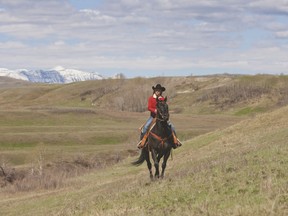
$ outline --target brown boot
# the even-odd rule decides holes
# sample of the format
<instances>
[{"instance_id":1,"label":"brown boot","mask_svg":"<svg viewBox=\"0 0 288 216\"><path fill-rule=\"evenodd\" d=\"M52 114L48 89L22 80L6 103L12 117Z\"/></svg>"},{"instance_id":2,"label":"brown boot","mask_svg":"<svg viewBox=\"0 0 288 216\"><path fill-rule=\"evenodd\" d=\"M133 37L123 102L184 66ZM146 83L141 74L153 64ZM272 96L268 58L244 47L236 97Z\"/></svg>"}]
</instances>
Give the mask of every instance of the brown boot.
<instances>
[{"instance_id":1,"label":"brown boot","mask_svg":"<svg viewBox=\"0 0 288 216\"><path fill-rule=\"evenodd\" d=\"M173 140L174 142L172 148L175 149L178 147L180 147L182 144L178 138L177 137L174 131L172 131Z\"/></svg>"},{"instance_id":2,"label":"brown boot","mask_svg":"<svg viewBox=\"0 0 288 216\"><path fill-rule=\"evenodd\" d=\"M182 146L182 145L181 141L177 138L177 145L178 147Z\"/></svg>"},{"instance_id":3,"label":"brown boot","mask_svg":"<svg viewBox=\"0 0 288 216\"><path fill-rule=\"evenodd\" d=\"M145 146L147 137L148 135L146 132L145 136L142 132L140 136L140 141L138 142L137 147L139 149L141 149Z\"/></svg>"},{"instance_id":4,"label":"brown boot","mask_svg":"<svg viewBox=\"0 0 288 216\"><path fill-rule=\"evenodd\" d=\"M176 142L173 143L172 148L175 149L181 146L182 146L182 144L178 138L175 139Z\"/></svg>"}]
</instances>

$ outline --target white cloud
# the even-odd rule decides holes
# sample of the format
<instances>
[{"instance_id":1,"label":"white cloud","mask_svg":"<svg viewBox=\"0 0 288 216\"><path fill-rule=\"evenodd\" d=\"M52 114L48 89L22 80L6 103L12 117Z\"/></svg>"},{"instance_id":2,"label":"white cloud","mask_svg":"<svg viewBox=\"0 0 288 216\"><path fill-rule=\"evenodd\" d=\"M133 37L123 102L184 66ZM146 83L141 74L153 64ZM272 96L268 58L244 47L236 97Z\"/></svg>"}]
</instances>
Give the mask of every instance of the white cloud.
<instances>
[{"instance_id":1,"label":"white cloud","mask_svg":"<svg viewBox=\"0 0 288 216\"><path fill-rule=\"evenodd\" d=\"M7 42L0 42L0 49L19 49L28 48L28 46L27 46L21 42L17 41L9 41Z\"/></svg>"},{"instance_id":2,"label":"white cloud","mask_svg":"<svg viewBox=\"0 0 288 216\"><path fill-rule=\"evenodd\" d=\"M276 36L280 37L281 38L288 38L288 30L286 31L282 31L276 32Z\"/></svg>"},{"instance_id":3,"label":"white cloud","mask_svg":"<svg viewBox=\"0 0 288 216\"><path fill-rule=\"evenodd\" d=\"M174 70L175 74L182 70L194 70L201 68L216 69L226 71L243 70L259 72L260 70L268 72L284 71L286 66L285 59L288 53L283 39L288 37L287 29L288 25L283 16L288 14L287 1L279 0L275 1L227 0L218 1L206 0L197 1L193 0L115 0L103 1L101 6L94 8L77 9L66 0L37 0L14 0L8 1L0 0L0 55L1 63L0 67L42 67L49 68L59 65L71 68L72 64L78 68L82 68L94 70L98 68L109 70L133 70L137 71L148 70Z\"/></svg>"}]
</instances>

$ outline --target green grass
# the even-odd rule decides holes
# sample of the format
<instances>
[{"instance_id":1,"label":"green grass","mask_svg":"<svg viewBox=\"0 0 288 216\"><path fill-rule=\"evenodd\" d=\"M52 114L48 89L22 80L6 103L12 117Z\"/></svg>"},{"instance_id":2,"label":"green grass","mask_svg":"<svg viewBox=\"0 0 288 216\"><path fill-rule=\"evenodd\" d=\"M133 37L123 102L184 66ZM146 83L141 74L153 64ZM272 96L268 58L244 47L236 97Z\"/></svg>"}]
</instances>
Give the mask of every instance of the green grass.
<instances>
[{"instance_id":1,"label":"green grass","mask_svg":"<svg viewBox=\"0 0 288 216\"><path fill-rule=\"evenodd\" d=\"M263 112L267 111L267 109L263 107L246 107L240 110L235 113L236 116L245 116L253 114L261 113L265 113Z\"/></svg>"},{"instance_id":2,"label":"green grass","mask_svg":"<svg viewBox=\"0 0 288 216\"><path fill-rule=\"evenodd\" d=\"M0 143L0 149L5 149L9 150L13 149L15 150L20 149L31 148L36 146L38 144L32 143L28 143L24 142L22 143L18 142L12 143L6 142L2 142L4 143Z\"/></svg>"}]
</instances>

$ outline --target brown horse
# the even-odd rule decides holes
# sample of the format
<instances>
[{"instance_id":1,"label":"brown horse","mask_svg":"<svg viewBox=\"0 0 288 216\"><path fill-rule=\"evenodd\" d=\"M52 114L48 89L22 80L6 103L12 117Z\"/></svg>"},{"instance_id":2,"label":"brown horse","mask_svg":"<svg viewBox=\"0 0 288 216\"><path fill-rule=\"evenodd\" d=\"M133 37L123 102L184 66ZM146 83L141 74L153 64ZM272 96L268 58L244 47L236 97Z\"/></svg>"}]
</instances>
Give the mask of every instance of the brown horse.
<instances>
[{"instance_id":1,"label":"brown horse","mask_svg":"<svg viewBox=\"0 0 288 216\"><path fill-rule=\"evenodd\" d=\"M146 160L147 164L150 174L150 178L153 179L152 169L152 165L150 161L150 157L149 152L151 152L152 158L154 162L155 170L155 178L162 177L163 179L167 161L170 155L173 143L173 138L171 128L168 123L169 117L169 111L167 101L167 97L163 100L159 100L157 97L157 106L156 104L157 109L156 122L152 129L149 132L146 145L142 150L140 156L137 161L136 161L131 164L138 166L142 164ZM159 163L163 155L164 157L162 164L162 171L159 177Z\"/></svg>"}]
</instances>

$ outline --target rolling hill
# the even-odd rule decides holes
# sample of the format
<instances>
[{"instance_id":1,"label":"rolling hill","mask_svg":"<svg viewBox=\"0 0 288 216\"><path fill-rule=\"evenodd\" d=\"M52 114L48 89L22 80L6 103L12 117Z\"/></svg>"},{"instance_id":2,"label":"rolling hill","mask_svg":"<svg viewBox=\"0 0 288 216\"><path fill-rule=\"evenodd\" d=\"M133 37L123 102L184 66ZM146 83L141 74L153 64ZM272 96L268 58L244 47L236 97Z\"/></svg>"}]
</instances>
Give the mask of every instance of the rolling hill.
<instances>
[{"instance_id":1,"label":"rolling hill","mask_svg":"<svg viewBox=\"0 0 288 216\"><path fill-rule=\"evenodd\" d=\"M108 109L117 111L140 112L146 111L146 103L147 98L152 92L151 87L157 83L162 83L167 89L164 95L167 95L170 106L174 111L181 113L207 114L216 113L227 113L239 115L262 112L283 106L288 105L288 76L282 76L261 75L253 76L243 76L220 75L216 76L196 77L168 77L121 79L115 80L111 79L80 82L72 83L64 85L60 84L32 84L28 86L19 86L13 89L0 87L0 108L23 107L28 107L32 108L44 106L73 107L80 107L102 109Z\"/></svg>"},{"instance_id":2,"label":"rolling hill","mask_svg":"<svg viewBox=\"0 0 288 216\"><path fill-rule=\"evenodd\" d=\"M159 77L147 79L142 78L115 80L99 80L65 84L40 84L20 82L10 79L0 80L0 165L3 169L0 173L0 215L195 215L287 215L288 189L287 179L288 167L287 149L288 121L287 77L265 75L243 76L219 75L203 77ZM136 142L139 136L137 129L147 118L146 107L147 96L151 94L151 86L157 83L163 84L167 89L171 118L184 145L173 152L173 158L168 161L166 176L163 180L150 181L146 164L134 168L131 163L140 154L136 149Z\"/></svg>"},{"instance_id":3,"label":"rolling hill","mask_svg":"<svg viewBox=\"0 0 288 216\"><path fill-rule=\"evenodd\" d=\"M186 141L184 146L176 150L172 160L168 160L168 167L166 177L162 180L150 182L146 165L139 167L133 167L129 164L136 157L130 157L114 166L94 172L72 179L66 187L53 190L11 194L7 194L0 200L0 214L5 215L33 215L240 215L287 215L288 211L287 206L288 150L287 146L288 130L288 118L286 114L288 110L287 106L275 111L259 115L251 119L247 119L227 128L208 133Z\"/></svg>"}]
</instances>

